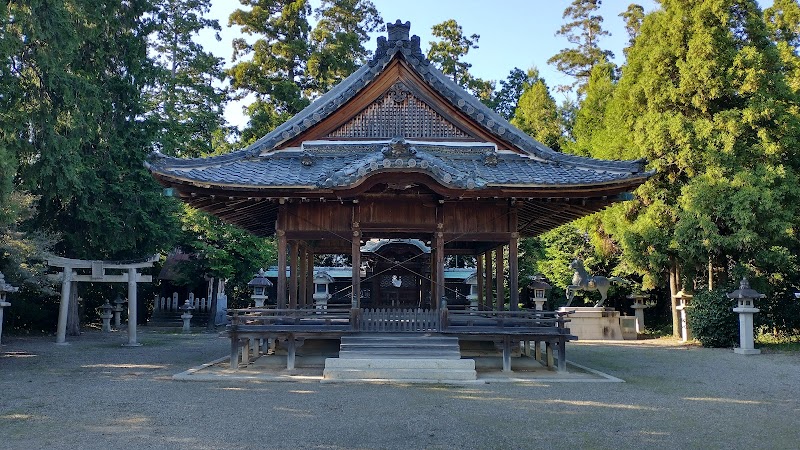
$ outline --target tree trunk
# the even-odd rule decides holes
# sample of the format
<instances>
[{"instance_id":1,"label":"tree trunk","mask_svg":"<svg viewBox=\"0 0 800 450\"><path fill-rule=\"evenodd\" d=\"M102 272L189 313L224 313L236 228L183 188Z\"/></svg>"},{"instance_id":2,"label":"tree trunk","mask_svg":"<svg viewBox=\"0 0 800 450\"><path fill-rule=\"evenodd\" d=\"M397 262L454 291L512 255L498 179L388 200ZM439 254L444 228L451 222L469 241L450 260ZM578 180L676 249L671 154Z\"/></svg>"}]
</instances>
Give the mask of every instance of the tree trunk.
<instances>
[{"instance_id":1,"label":"tree trunk","mask_svg":"<svg viewBox=\"0 0 800 450\"><path fill-rule=\"evenodd\" d=\"M711 255L709 255L708 264L708 290L711 291L713 290L713 263Z\"/></svg>"},{"instance_id":2,"label":"tree trunk","mask_svg":"<svg viewBox=\"0 0 800 450\"><path fill-rule=\"evenodd\" d=\"M69 303L69 307L67 317L67 321L66 334L70 336L80 336L80 318L78 300L78 282L71 282Z\"/></svg>"},{"instance_id":3,"label":"tree trunk","mask_svg":"<svg viewBox=\"0 0 800 450\"><path fill-rule=\"evenodd\" d=\"M677 308L677 301L676 296L679 290L680 283L677 265L674 259L671 259L670 264L669 273L670 295L671 309L673 332L673 336L677 338L681 337L680 317Z\"/></svg>"}]
</instances>

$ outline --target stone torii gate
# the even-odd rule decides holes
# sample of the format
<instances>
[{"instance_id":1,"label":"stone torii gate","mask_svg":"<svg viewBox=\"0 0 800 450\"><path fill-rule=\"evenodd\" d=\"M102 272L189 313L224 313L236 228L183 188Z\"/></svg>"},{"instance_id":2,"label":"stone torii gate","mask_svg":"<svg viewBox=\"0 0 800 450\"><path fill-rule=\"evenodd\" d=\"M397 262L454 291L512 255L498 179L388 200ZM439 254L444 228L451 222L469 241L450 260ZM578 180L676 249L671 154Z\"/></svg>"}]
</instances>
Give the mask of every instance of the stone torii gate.
<instances>
[{"instance_id":1,"label":"stone torii gate","mask_svg":"<svg viewBox=\"0 0 800 450\"><path fill-rule=\"evenodd\" d=\"M152 282L152 275L145 275L138 272L139 269L152 267L154 262L159 259L159 255L154 255L146 259L131 262L82 260L59 257L51 257L47 259L48 266L62 268L62 273L54 275L55 279L62 282L61 296L57 329L56 344L65 344L71 282L116 282L128 284L128 342L123 346L138 346L136 322L137 312L137 282ZM118 274L107 274L108 269L125 271ZM78 273L75 269L90 269L92 273Z\"/></svg>"}]
</instances>

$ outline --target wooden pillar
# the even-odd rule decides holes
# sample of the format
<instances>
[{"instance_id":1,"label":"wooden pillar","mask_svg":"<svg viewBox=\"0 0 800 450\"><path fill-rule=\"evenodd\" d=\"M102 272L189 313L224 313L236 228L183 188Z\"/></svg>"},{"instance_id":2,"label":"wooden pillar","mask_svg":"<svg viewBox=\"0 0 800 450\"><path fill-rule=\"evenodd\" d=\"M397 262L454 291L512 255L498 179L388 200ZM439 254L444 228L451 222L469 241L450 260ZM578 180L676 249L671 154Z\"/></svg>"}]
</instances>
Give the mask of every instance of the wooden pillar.
<instances>
[{"instance_id":1,"label":"wooden pillar","mask_svg":"<svg viewBox=\"0 0 800 450\"><path fill-rule=\"evenodd\" d=\"M308 260L308 253L305 245L301 245L299 257L300 257L298 280L299 285L298 304L302 307L306 306L307 302L307 290Z\"/></svg>"},{"instance_id":2,"label":"wooden pillar","mask_svg":"<svg viewBox=\"0 0 800 450\"><path fill-rule=\"evenodd\" d=\"M445 296L444 263L444 235L442 231L437 232L435 237L436 245L436 290L435 303L433 298L432 300L432 309L438 309L441 303L441 299Z\"/></svg>"},{"instance_id":3,"label":"wooden pillar","mask_svg":"<svg viewBox=\"0 0 800 450\"><path fill-rule=\"evenodd\" d=\"M496 311L503 311L505 308L504 281L504 265L503 258L504 254L502 245L495 248L495 254L496 298Z\"/></svg>"},{"instance_id":4,"label":"wooden pillar","mask_svg":"<svg viewBox=\"0 0 800 450\"><path fill-rule=\"evenodd\" d=\"M310 246L309 248L308 246L306 256L307 254L307 270L305 283L306 289L306 296L305 305L313 305L313 298L314 288L313 284L314 274L314 253Z\"/></svg>"},{"instance_id":5,"label":"wooden pillar","mask_svg":"<svg viewBox=\"0 0 800 450\"><path fill-rule=\"evenodd\" d=\"M351 309L357 309L361 307L360 302L360 267L361 263L360 256L360 245L361 234L358 222L353 222L351 255L352 253L352 302Z\"/></svg>"},{"instance_id":6,"label":"wooden pillar","mask_svg":"<svg viewBox=\"0 0 800 450\"><path fill-rule=\"evenodd\" d=\"M289 309L297 309L298 278L298 263L297 265L298 247L296 241L290 241L288 245L289 251L289 290L288 295Z\"/></svg>"},{"instance_id":7,"label":"wooden pillar","mask_svg":"<svg viewBox=\"0 0 800 450\"><path fill-rule=\"evenodd\" d=\"M287 255L287 242L285 232L284 230L277 230L278 242L278 271L276 299L278 309L285 309L287 306L287 301L286 297L287 291L287 279L286 275Z\"/></svg>"},{"instance_id":8,"label":"wooden pillar","mask_svg":"<svg viewBox=\"0 0 800 450\"><path fill-rule=\"evenodd\" d=\"M485 292L484 305L486 309L491 310L493 305L492 280L492 254L491 250L485 253L485 259L484 257L485 265L485 277L484 275L485 283Z\"/></svg>"},{"instance_id":9,"label":"wooden pillar","mask_svg":"<svg viewBox=\"0 0 800 450\"><path fill-rule=\"evenodd\" d=\"M63 269L62 288L57 327L57 331L56 344L65 344L66 342L67 314L68 316L70 293L73 273L71 266L65 266Z\"/></svg>"},{"instance_id":10,"label":"wooden pillar","mask_svg":"<svg viewBox=\"0 0 800 450\"><path fill-rule=\"evenodd\" d=\"M515 311L519 309L519 292L518 279L519 275L518 264L518 233L513 232L509 244L509 278L510 310Z\"/></svg>"},{"instance_id":11,"label":"wooden pillar","mask_svg":"<svg viewBox=\"0 0 800 450\"><path fill-rule=\"evenodd\" d=\"M477 283L478 305L479 309L483 309L485 300L484 285L483 260L484 259L482 254L478 254L480 255L476 255L476 275Z\"/></svg>"}]
</instances>

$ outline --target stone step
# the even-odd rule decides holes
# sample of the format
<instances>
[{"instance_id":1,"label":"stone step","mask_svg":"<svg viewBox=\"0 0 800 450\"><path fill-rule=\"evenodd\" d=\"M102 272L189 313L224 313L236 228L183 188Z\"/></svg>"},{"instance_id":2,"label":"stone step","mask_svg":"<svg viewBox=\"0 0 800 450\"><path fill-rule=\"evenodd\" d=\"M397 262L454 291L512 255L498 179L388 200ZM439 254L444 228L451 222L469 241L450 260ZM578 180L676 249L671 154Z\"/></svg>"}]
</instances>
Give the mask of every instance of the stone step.
<instances>
[{"instance_id":1,"label":"stone step","mask_svg":"<svg viewBox=\"0 0 800 450\"><path fill-rule=\"evenodd\" d=\"M366 334L342 337L339 354L339 358L326 358L323 381L396 380L435 383L458 382L469 382L477 379L474 359L461 359L458 338L437 335L388 334Z\"/></svg>"},{"instance_id":2,"label":"stone step","mask_svg":"<svg viewBox=\"0 0 800 450\"><path fill-rule=\"evenodd\" d=\"M374 358L397 359L431 359L460 360L461 356L459 351L445 351L441 350L431 351L427 351L424 349L382 349L374 351L360 350L353 351L353 350L340 349L339 354L339 358L346 359L365 359Z\"/></svg>"},{"instance_id":3,"label":"stone step","mask_svg":"<svg viewBox=\"0 0 800 450\"><path fill-rule=\"evenodd\" d=\"M323 378L328 381L367 380L411 380L425 382L473 381L477 379L474 360L468 359L460 360L426 359L422 358L398 360L389 358L353 359L327 358L325 364Z\"/></svg>"}]
</instances>

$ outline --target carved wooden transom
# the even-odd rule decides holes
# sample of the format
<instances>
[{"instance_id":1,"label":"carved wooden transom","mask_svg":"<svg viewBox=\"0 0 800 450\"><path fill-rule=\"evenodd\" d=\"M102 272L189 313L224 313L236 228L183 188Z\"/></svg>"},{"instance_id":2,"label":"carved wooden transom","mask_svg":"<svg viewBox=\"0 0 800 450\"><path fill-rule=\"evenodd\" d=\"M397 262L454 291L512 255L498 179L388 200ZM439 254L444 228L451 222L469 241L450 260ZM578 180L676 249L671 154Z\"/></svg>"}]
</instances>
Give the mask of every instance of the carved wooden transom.
<instances>
[{"instance_id":1,"label":"carved wooden transom","mask_svg":"<svg viewBox=\"0 0 800 450\"><path fill-rule=\"evenodd\" d=\"M462 139L470 137L444 117L414 95L402 81L398 81L380 98L371 104L348 122L332 132L327 136L333 138L365 138L388 139L399 136L422 139L428 138L441 139L451 138Z\"/></svg>"}]
</instances>

